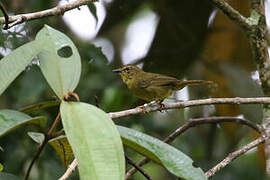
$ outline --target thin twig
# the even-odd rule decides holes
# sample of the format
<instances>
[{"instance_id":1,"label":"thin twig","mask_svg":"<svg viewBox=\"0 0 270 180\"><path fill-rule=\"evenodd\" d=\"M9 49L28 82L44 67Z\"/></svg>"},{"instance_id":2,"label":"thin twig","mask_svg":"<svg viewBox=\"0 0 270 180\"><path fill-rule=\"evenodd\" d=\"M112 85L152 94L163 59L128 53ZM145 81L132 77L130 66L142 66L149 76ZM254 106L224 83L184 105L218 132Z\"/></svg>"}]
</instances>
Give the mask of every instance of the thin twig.
<instances>
[{"instance_id":1,"label":"thin twig","mask_svg":"<svg viewBox=\"0 0 270 180\"><path fill-rule=\"evenodd\" d=\"M164 142L168 143L172 142L175 138L188 129L195 126L203 124L212 124L228 122L233 122L241 124L246 125L259 133L261 133L262 129L260 126L248 120L242 118L236 117L230 117L222 116L220 117L207 117L201 118L191 119L186 123L182 126L177 129L172 133L164 139Z\"/></svg>"},{"instance_id":2,"label":"thin twig","mask_svg":"<svg viewBox=\"0 0 270 180\"><path fill-rule=\"evenodd\" d=\"M28 180L31 170L35 162L39 157L41 153L50 139L51 139L51 134L52 136L53 132L56 128L60 120L60 112L59 112L51 127L48 132L45 136L45 138L41 145L39 147L28 168L27 171L26 175L25 176L25 180Z\"/></svg>"},{"instance_id":3,"label":"thin twig","mask_svg":"<svg viewBox=\"0 0 270 180\"><path fill-rule=\"evenodd\" d=\"M25 180L28 180L31 170L35 162L39 157L41 153L48 141L48 139L45 135L45 138L41 145L39 147L30 164L28 168L25 176Z\"/></svg>"},{"instance_id":4,"label":"thin twig","mask_svg":"<svg viewBox=\"0 0 270 180\"><path fill-rule=\"evenodd\" d=\"M63 177L61 177L57 180L66 180L75 169L78 164L77 159L74 159L72 163L71 163L66 171L62 176Z\"/></svg>"},{"instance_id":5,"label":"thin twig","mask_svg":"<svg viewBox=\"0 0 270 180\"><path fill-rule=\"evenodd\" d=\"M165 143L169 143L173 141L174 139L187 130L195 126L203 124L213 124L227 122L233 122L241 124L246 125L257 132L260 133L262 132L262 128L258 125L248 120L242 118L234 117L230 117L222 116L220 117L207 117L201 118L191 119L186 123L178 128L172 133L163 140ZM136 164L140 167L146 164L150 161L149 159L145 157ZM136 170L134 167L127 172L125 177L128 178L133 175L136 171Z\"/></svg>"},{"instance_id":6,"label":"thin twig","mask_svg":"<svg viewBox=\"0 0 270 180\"><path fill-rule=\"evenodd\" d=\"M57 116L52 125L47 134L49 138L51 136L53 132L56 128L61 119L60 116L60 111Z\"/></svg>"},{"instance_id":7,"label":"thin twig","mask_svg":"<svg viewBox=\"0 0 270 180\"><path fill-rule=\"evenodd\" d=\"M264 141L269 138L262 136L264 137L261 137L244 146L236 151L235 151L232 153L231 153L224 159L214 167L206 172L205 175L208 179L209 178L214 175L220 170L226 166L230 163L235 159L241 155L245 153L251 149L255 147L264 142Z\"/></svg>"},{"instance_id":8,"label":"thin twig","mask_svg":"<svg viewBox=\"0 0 270 180\"><path fill-rule=\"evenodd\" d=\"M163 104L162 108L159 104L146 106L145 109L139 108L135 108L118 112L114 112L108 113L109 117L112 118L117 118L126 116L133 115L141 113L157 111L169 109L173 109L189 107L194 106L206 105L217 104L270 104L270 98L268 97L245 98L243 98L237 97L235 98L213 98L197 100L184 101L172 103L163 103Z\"/></svg>"},{"instance_id":9,"label":"thin twig","mask_svg":"<svg viewBox=\"0 0 270 180\"><path fill-rule=\"evenodd\" d=\"M13 16L9 16L9 24L8 28L10 28L18 24L20 24L26 21L28 21L32 20L46 17L51 16L63 15L65 12L79 7L83 5L87 5L87 4L92 2L96 2L98 0L79 0L75 1L71 1L67 4L59 6L57 6L53 8L37 12L24 14L17 15ZM0 17L0 24L3 24L7 22L4 17Z\"/></svg>"},{"instance_id":10,"label":"thin twig","mask_svg":"<svg viewBox=\"0 0 270 180\"><path fill-rule=\"evenodd\" d=\"M228 17L235 22L241 27L245 30L250 31L252 27L252 26L249 25L248 22L247 18L246 18L236 10L232 7L224 0L209 0L218 8Z\"/></svg>"},{"instance_id":11,"label":"thin twig","mask_svg":"<svg viewBox=\"0 0 270 180\"><path fill-rule=\"evenodd\" d=\"M136 165L136 163L130 158L126 155L125 156L127 163L131 165L139 171L146 179L151 180L153 180L151 178L143 169ZM126 177L125 179L127 179Z\"/></svg>"}]
</instances>

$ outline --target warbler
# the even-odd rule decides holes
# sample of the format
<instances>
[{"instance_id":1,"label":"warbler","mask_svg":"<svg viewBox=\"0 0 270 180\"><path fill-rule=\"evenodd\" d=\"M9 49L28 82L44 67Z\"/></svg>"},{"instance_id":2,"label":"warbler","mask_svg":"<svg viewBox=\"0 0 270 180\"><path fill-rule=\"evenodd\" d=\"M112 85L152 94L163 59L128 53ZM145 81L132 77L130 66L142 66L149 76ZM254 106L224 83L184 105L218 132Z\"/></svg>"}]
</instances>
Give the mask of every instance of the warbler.
<instances>
[{"instance_id":1,"label":"warbler","mask_svg":"<svg viewBox=\"0 0 270 180\"><path fill-rule=\"evenodd\" d=\"M154 101L160 103L165 99L170 96L171 96L174 91L180 90L186 86L188 85L201 84L213 84L213 82L211 81L199 80L191 80L185 81L179 80L173 77L163 75L154 73L146 72L142 70L136 66L132 65L126 65L121 68L113 70L113 72L118 73L119 73L123 81L134 94L139 98L146 101L147 102L152 102Z\"/></svg>"}]
</instances>

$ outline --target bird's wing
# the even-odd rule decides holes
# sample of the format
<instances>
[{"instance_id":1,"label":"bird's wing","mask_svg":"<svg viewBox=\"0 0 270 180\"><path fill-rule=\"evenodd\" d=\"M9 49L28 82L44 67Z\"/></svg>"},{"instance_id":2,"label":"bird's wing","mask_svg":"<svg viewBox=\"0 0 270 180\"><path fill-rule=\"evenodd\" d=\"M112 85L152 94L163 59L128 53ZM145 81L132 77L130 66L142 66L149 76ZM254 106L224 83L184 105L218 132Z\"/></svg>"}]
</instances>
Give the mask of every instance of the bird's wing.
<instances>
[{"instance_id":1,"label":"bird's wing","mask_svg":"<svg viewBox=\"0 0 270 180\"><path fill-rule=\"evenodd\" d=\"M152 78L147 78L142 80L138 82L138 86L142 88L146 88L156 86L175 86L177 81L179 81L176 78L162 75L153 74L151 73L153 75L149 76Z\"/></svg>"}]
</instances>

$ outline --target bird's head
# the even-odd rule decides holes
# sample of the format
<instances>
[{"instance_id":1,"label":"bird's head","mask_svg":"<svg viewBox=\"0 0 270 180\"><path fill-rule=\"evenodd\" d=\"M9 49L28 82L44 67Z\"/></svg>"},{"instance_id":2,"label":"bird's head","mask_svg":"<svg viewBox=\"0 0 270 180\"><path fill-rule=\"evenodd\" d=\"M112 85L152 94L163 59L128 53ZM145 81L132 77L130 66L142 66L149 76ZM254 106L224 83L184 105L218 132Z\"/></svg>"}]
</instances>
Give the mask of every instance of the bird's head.
<instances>
[{"instance_id":1,"label":"bird's head","mask_svg":"<svg viewBox=\"0 0 270 180\"><path fill-rule=\"evenodd\" d=\"M113 70L113 72L118 73L120 74L123 81L123 82L127 84L128 82L133 80L138 75L142 72L144 72L141 69L136 66L132 65L126 65L118 69Z\"/></svg>"}]
</instances>

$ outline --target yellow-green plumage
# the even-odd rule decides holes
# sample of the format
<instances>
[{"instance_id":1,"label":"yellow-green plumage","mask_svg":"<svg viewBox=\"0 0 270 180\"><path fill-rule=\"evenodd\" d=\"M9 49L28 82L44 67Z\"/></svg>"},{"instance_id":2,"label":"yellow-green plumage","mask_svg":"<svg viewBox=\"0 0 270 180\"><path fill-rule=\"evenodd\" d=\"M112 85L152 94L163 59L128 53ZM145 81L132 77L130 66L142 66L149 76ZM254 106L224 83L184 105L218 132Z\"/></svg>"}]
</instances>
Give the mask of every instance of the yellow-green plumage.
<instances>
[{"instance_id":1,"label":"yellow-green plumage","mask_svg":"<svg viewBox=\"0 0 270 180\"><path fill-rule=\"evenodd\" d=\"M173 92L181 89L188 85L194 84L211 83L213 83L211 81L197 80L182 81L177 79L176 78L158 74L154 73L145 72L137 67L132 65L126 65L119 69L113 71L120 73L122 79L125 84L127 84L128 88L139 98L144 100L148 102L155 101L161 101L170 96Z\"/></svg>"}]
</instances>

